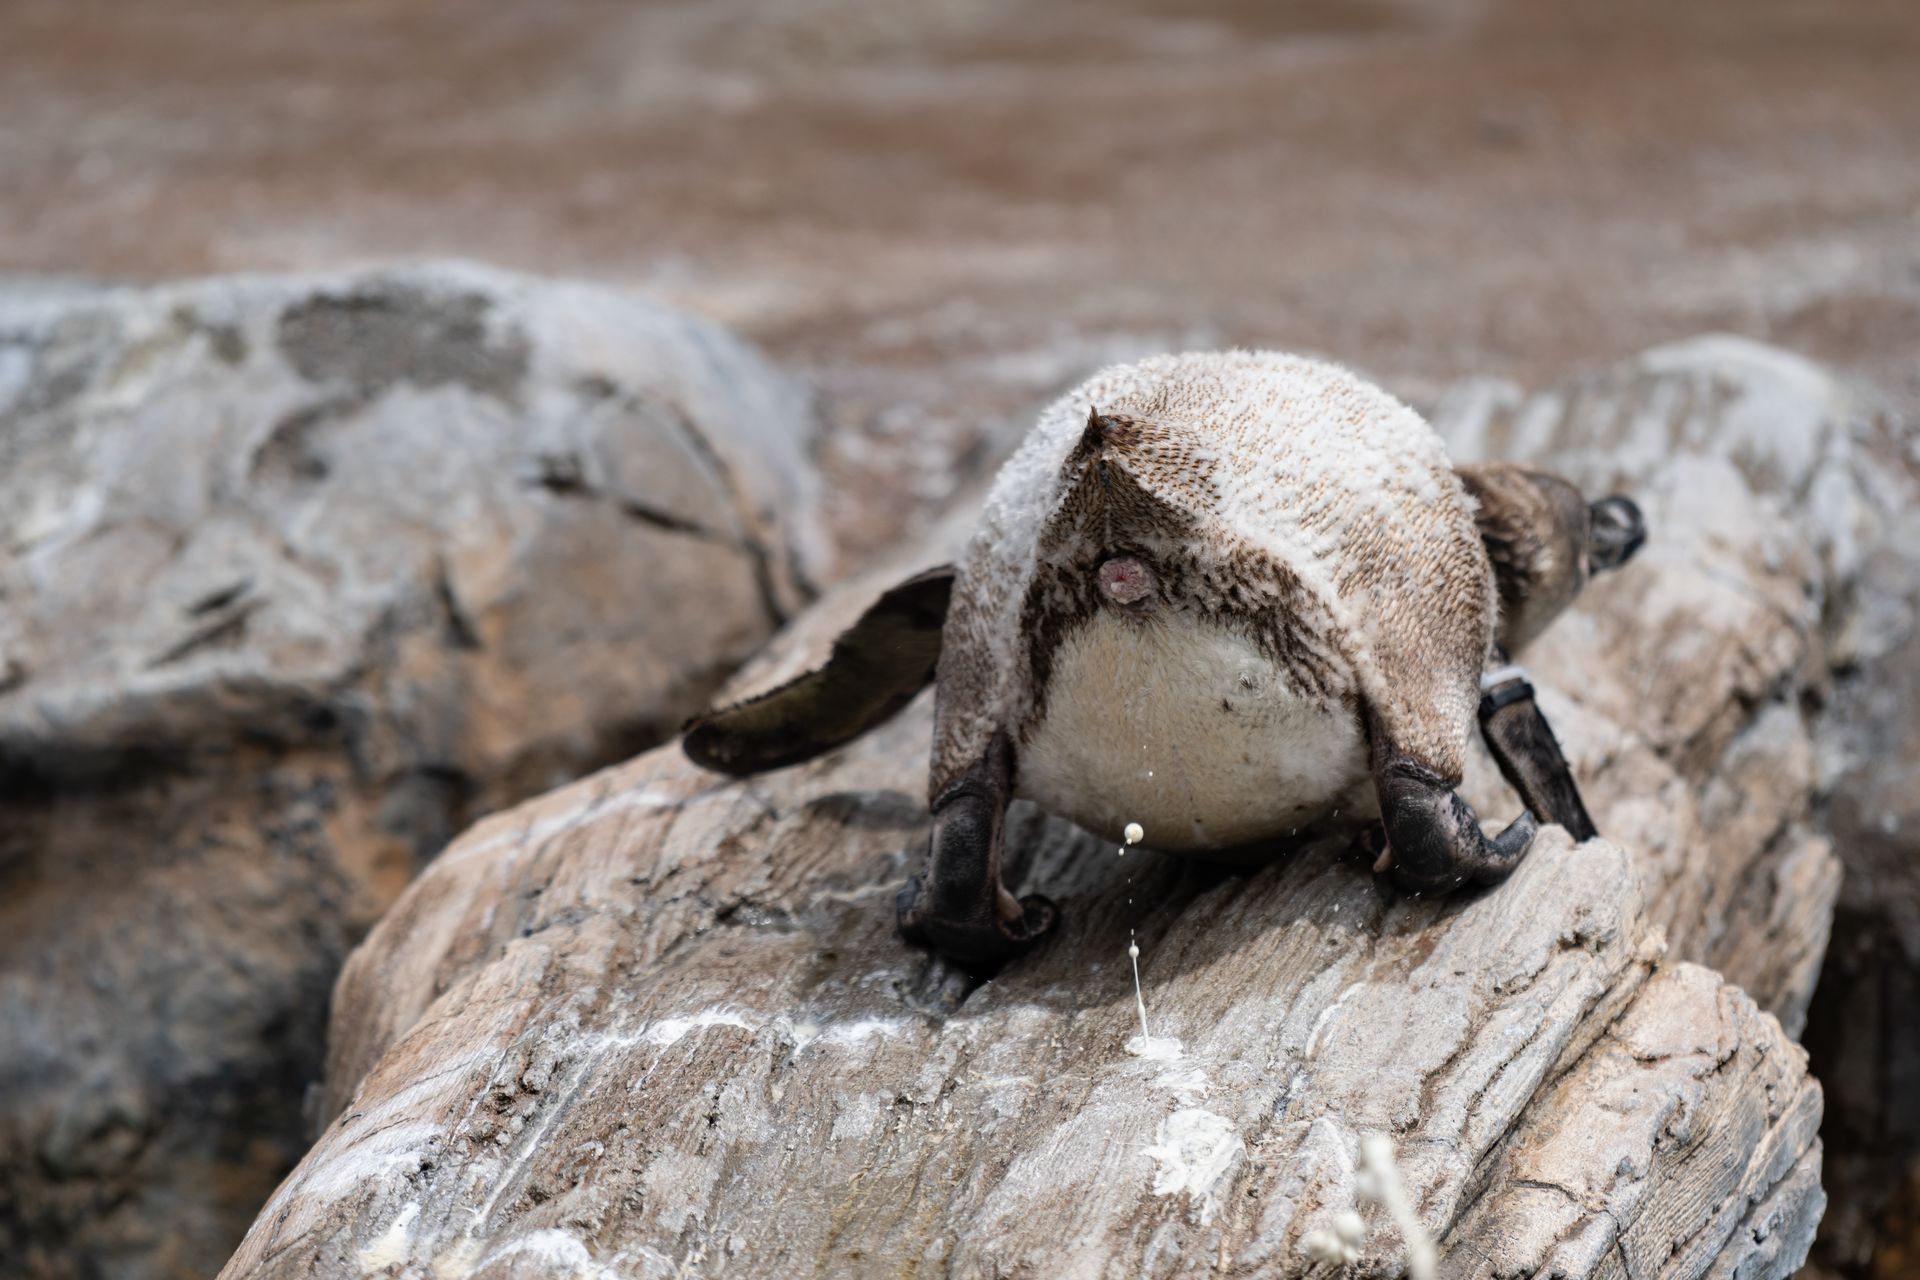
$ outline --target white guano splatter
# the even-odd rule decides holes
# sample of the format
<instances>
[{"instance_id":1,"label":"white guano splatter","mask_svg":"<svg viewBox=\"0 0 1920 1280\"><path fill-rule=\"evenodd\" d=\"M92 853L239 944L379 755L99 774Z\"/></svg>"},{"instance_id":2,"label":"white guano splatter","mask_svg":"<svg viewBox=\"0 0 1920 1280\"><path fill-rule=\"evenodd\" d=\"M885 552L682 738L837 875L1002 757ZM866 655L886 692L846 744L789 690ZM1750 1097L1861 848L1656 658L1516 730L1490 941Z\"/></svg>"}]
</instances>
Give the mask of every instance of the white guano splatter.
<instances>
[{"instance_id":1,"label":"white guano splatter","mask_svg":"<svg viewBox=\"0 0 1920 1280\"><path fill-rule=\"evenodd\" d=\"M1243 1141L1226 1118L1200 1108L1184 1108L1171 1113L1160 1125L1155 1142L1143 1152L1158 1163L1151 1188L1158 1195L1186 1194L1199 1202L1201 1224L1209 1224L1221 1206L1216 1191L1245 1149Z\"/></svg>"}]
</instances>

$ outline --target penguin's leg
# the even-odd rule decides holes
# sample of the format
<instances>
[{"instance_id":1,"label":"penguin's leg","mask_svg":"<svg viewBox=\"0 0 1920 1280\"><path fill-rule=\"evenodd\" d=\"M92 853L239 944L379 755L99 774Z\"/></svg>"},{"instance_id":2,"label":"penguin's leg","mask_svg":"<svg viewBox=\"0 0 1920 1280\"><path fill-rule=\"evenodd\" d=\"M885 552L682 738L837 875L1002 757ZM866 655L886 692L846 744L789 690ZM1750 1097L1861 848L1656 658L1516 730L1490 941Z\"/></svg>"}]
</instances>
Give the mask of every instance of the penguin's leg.
<instances>
[{"instance_id":1,"label":"penguin's leg","mask_svg":"<svg viewBox=\"0 0 1920 1280\"><path fill-rule=\"evenodd\" d=\"M1005 732L994 733L984 755L937 796L932 807L932 830L922 872L909 880L897 898L898 924L903 937L971 968L990 968L1028 950L1055 927L1059 915L1053 903L1038 894L1016 899L1001 879L1006 816L1013 783L1013 752Z\"/></svg>"},{"instance_id":2,"label":"penguin's leg","mask_svg":"<svg viewBox=\"0 0 1920 1280\"><path fill-rule=\"evenodd\" d=\"M1380 804L1386 847L1380 865L1390 865L1398 888L1409 893L1446 893L1467 883L1494 884L1506 878L1519 863L1538 828L1532 813L1524 812L1491 840L1482 833L1476 813L1456 791L1461 779L1457 772L1446 776L1395 745L1375 721L1373 739L1373 773Z\"/></svg>"},{"instance_id":3,"label":"penguin's leg","mask_svg":"<svg viewBox=\"0 0 1920 1280\"><path fill-rule=\"evenodd\" d=\"M1530 811L1544 821L1562 825L1578 843L1598 834L1552 729L1536 703L1533 688L1521 667L1506 665L1484 674L1478 716L1483 736L1502 773Z\"/></svg>"}]
</instances>

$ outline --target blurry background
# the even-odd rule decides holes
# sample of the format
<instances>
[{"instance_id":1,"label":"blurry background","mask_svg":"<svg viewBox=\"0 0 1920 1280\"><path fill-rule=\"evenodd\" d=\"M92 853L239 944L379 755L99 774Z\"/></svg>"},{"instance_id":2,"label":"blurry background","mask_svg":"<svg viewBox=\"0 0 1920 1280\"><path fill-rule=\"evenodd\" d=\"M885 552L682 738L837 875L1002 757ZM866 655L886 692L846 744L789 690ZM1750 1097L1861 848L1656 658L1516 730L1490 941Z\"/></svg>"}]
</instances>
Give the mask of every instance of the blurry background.
<instances>
[{"instance_id":1,"label":"blurry background","mask_svg":"<svg viewBox=\"0 0 1920 1280\"><path fill-rule=\"evenodd\" d=\"M77 0L0 0L0 271L138 281L239 270L328 268L448 254L634 287L734 327L817 388L827 429L817 450L828 490L862 498L829 506L838 563L852 564L931 512L1046 396L1100 362L1173 347L1254 344L1325 352L1417 397L1470 373L1540 382L1703 330L1727 330L1781 344L1920 404L1920 9L1908 0L1304 3L759 0L677 5L413 0L179 0L130 6ZM317 1068L293 1062L263 1096L292 1099L244 1120L256 1145L224 1194L235 1233L297 1150L298 1092ZM0 1195L0 1224L65 1258L84 1253L86 1211L26 1209ZM1868 1093L1920 1071L1889 1057ZM1864 1266L1857 1234L1826 1260ZM310 1042L319 1012L285 1034ZM1829 1134L1830 1170L1850 1139Z\"/></svg>"},{"instance_id":2,"label":"blurry background","mask_svg":"<svg viewBox=\"0 0 1920 1280\"><path fill-rule=\"evenodd\" d=\"M1405 384L1474 372L1534 380L1709 328L1759 336L1920 394L1920 16L1906 0L1248 3L806 0L685 4L179 0L133 6L75 0L7 0L0 74L0 268L146 278L446 254L636 285L733 325L828 388L850 430L882 439L931 414L964 434L1047 393L1090 362L1175 344L1258 344L1319 350Z\"/></svg>"}]
</instances>

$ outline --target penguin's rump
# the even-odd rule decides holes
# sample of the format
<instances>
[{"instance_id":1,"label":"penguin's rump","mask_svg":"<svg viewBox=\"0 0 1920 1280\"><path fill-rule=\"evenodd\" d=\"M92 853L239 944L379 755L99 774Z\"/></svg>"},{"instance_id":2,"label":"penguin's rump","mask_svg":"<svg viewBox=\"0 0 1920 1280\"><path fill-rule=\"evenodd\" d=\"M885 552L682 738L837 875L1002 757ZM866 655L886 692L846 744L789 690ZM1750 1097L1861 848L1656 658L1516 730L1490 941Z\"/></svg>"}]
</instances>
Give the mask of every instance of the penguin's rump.
<instances>
[{"instance_id":1,"label":"penguin's rump","mask_svg":"<svg viewBox=\"0 0 1920 1280\"><path fill-rule=\"evenodd\" d=\"M1458 772L1473 724L1476 679L1492 640L1497 603L1489 560L1475 523L1475 508L1431 427L1401 402L1336 365L1277 353L1234 352L1165 356L1106 370L1047 410L997 480L956 581L937 677L942 706L934 745L930 793L937 794L966 770L998 727L1011 726L1024 747L1054 696L1054 651L1100 608L1097 571L1109 556L1137 557L1157 574L1163 603L1263 639L1293 688L1327 691L1342 681L1359 694L1348 714L1374 716L1404 749L1444 775Z\"/></svg>"},{"instance_id":2,"label":"penguin's rump","mask_svg":"<svg viewBox=\"0 0 1920 1280\"><path fill-rule=\"evenodd\" d=\"M1215 850L1292 833L1366 791L1368 757L1365 738L1346 691L1302 687L1248 633L1220 623L1169 611L1141 619L1102 612L1062 641L1052 660L1049 698L1018 753L1016 792L1094 832L1119 841L1128 822L1140 822L1155 848L1182 851Z\"/></svg>"}]
</instances>

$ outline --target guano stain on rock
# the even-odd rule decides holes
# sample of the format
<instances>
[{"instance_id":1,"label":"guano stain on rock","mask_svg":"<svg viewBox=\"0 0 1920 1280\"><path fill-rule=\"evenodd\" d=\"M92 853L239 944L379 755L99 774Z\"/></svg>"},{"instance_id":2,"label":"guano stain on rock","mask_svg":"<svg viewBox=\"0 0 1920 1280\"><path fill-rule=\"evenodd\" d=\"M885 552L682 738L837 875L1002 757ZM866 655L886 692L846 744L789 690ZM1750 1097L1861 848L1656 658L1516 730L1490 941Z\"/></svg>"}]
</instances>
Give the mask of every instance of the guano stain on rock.
<instances>
[{"instance_id":1,"label":"guano stain on rock","mask_svg":"<svg viewBox=\"0 0 1920 1280\"><path fill-rule=\"evenodd\" d=\"M515 329L502 336L490 334L486 321L493 302L477 292L441 295L381 282L338 295L322 295L291 306L279 318L275 339L282 353L304 379L315 382L345 381L371 395L401 382L423 387L457 384L513 405L528 371L529 349L525 337Z\"/></svg>"}]
</instances>

